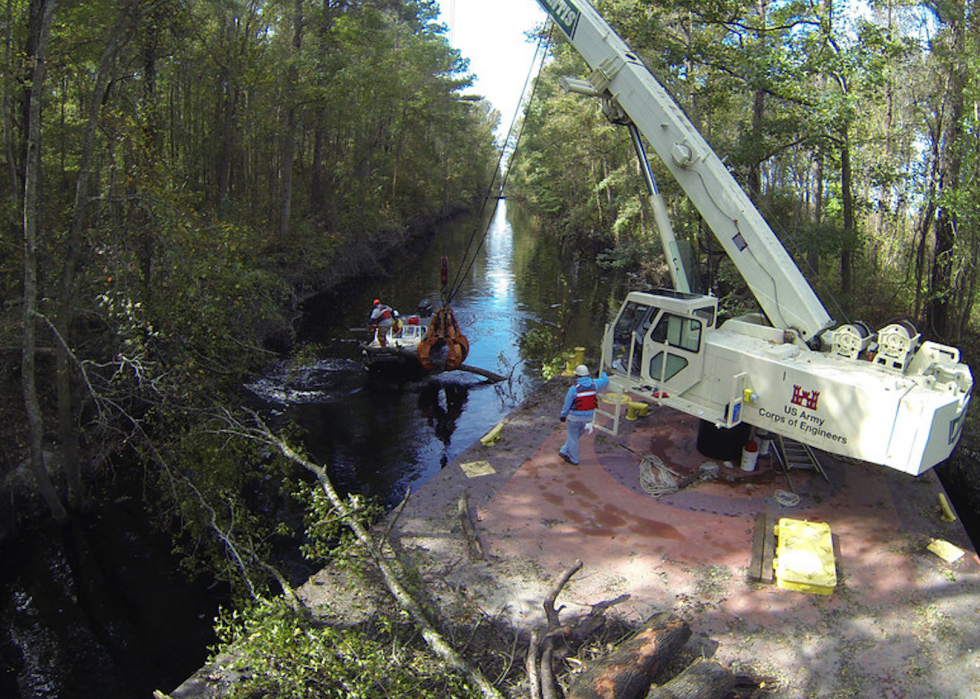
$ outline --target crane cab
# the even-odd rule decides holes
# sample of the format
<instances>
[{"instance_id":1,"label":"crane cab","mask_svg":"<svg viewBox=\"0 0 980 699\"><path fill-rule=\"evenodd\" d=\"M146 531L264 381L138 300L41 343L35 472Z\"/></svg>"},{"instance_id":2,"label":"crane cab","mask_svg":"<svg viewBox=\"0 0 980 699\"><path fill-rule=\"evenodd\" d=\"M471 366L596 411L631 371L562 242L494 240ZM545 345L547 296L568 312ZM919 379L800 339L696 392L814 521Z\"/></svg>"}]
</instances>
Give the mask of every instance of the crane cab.
<instances>
[{"instance_id":1,"label":"crane cab","mask_svg":"<svg viewBox=\"0 0 980 699\"><path fill-rule=\"evenodd\" d=\"M706 334L716 326L718 298L670 290L659 290L653 293L633 292L629 294L614 321L607 329L603 343L604 363L631 391L663 395L667 393L681 394L701 380L704 362L703 351Z\"/></svg>"}]
</instances>

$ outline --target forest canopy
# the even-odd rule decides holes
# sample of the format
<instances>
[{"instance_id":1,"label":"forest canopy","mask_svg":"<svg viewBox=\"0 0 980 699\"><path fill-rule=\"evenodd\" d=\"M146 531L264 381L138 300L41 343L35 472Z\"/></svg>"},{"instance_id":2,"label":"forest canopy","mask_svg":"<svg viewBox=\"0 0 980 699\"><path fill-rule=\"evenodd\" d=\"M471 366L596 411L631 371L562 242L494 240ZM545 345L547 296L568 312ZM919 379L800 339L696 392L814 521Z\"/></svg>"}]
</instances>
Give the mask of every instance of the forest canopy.
<instances>
[{"instance_id":1,"label":"forest canopy","mask_svg":"<svg viewBox=\"0 0 980 699\"><path fill-rule=\"evenodd\" d=\"M246 373L273 360L274 352L290 346L303 300L339 281L358 275L433 222L480 205L495 172L498 149L493 132L499 117L488 103L465 94L472 81L466 60L449 45L434 2L427 0L85 0L11 0L4 4L3 100L5 177L0 180L5 225L0 228L0 286L5 301L0 321L4 390L24 399L8 402L11 468L29 453L52 513L63 519L66 510L43 472L41 453L54 441L66 466L70 507L84 501L80 464L104 466L120 448L157 437L176 445L199 419L187 411L213 407L214 397L240 386ZM158 445L137 459L166 457Z\"/></svg>"},{"instance_id":2,"label":"forest canopy","mask_svg":"<svg viewBox=\"0 0 980 699\"><path fill-rule=\"evenodd\" d=\"M956 344L968 337L978 284L980 155L978 129L980 30L976 3L690 2L686 0L602 0L594 5L667 88L756 203L838 320L862 319L879 323L895 317L910 317L928 337ZM559 32L552 31L554 59L540 76L511 175L512 186L572 247L594 251L616 267L646 263L654 280L669 286L664 270L653 265L660 246L628 134L599 114L599 101L562 91L559 76L587 77L587 66ZM679 237L693 242L712 292L733 298L741 287L701 220L655 157L653 167Z\"/></svg>"}]
</instances>

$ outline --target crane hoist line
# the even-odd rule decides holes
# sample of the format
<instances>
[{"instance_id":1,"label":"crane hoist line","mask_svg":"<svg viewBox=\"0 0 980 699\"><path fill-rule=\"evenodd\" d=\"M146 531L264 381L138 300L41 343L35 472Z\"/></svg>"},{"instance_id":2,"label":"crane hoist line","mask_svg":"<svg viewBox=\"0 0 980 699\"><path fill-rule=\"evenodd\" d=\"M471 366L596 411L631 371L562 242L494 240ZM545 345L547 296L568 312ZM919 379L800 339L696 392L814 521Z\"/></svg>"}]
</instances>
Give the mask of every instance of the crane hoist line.
<instances>
[{"instance_id":1,"label":"crane hoist line","mask_svg":"<svg viewBox=\"0 0 980 699\"><path fill-rule=\"evenodd\" d=\"M721 322L716 297L692 292L697 286L672 231L656 184L648 180L651 202L675 289L629 293L602 339L602 368L609 372L612 390L680 410L726 432L746 424L837 455L859 459L918 476L947 458L959 441L974 381L957 348L926 340L910 323L893 323L874 331L861 322L837 325L754 204L671 95L587 0L537 0L553 22L589 65L589 76L562 80L568 90L600 99L604 114L614 123L629 126L641 165L646 160L643 137L698 211L755 296L763 312Z\"/></svg>"}]
</instances>

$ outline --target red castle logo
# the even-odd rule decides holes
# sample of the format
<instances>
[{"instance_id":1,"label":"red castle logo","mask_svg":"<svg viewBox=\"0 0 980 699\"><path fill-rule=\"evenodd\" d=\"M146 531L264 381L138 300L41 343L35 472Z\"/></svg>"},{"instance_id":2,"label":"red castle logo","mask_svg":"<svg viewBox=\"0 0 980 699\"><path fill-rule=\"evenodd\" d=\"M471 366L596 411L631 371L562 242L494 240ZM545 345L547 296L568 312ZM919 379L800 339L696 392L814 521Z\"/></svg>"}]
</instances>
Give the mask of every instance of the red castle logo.
<instances>
[{"instance_id":1,"label":"red castle logo","mask_svg":"<svg viewBox=\"0 0 980 699\"><path fill-rule=\"evenodd\" d=\"M793 396L791 403L805 408L809 410L817 410L820 391L804 391L800 385L794 385Z\"/></svg>"}]
</instances>

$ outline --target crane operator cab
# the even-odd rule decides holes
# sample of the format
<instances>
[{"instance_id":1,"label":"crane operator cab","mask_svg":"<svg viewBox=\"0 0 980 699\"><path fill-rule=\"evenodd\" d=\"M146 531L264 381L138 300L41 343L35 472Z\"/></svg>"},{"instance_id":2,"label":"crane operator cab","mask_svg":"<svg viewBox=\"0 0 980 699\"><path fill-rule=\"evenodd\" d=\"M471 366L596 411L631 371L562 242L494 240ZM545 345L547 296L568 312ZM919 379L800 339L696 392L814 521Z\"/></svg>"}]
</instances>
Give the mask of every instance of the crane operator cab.
<instances>
[{"instance_id":1,"label":"crane operator cab","mask_svg":"<svg viewBox=\"0 0 980 699\"><path fill-rule=\"evenodd\" d=\"M603 345L604 361L614 377L624 384L625 390L663 399L669 394L681 394L701 380L704 362L703 351L705 335L716 325L718 298L669 290L658 290L654 293L631 292L614 320L607 330Z\"/></svg>"}]
</instances>

